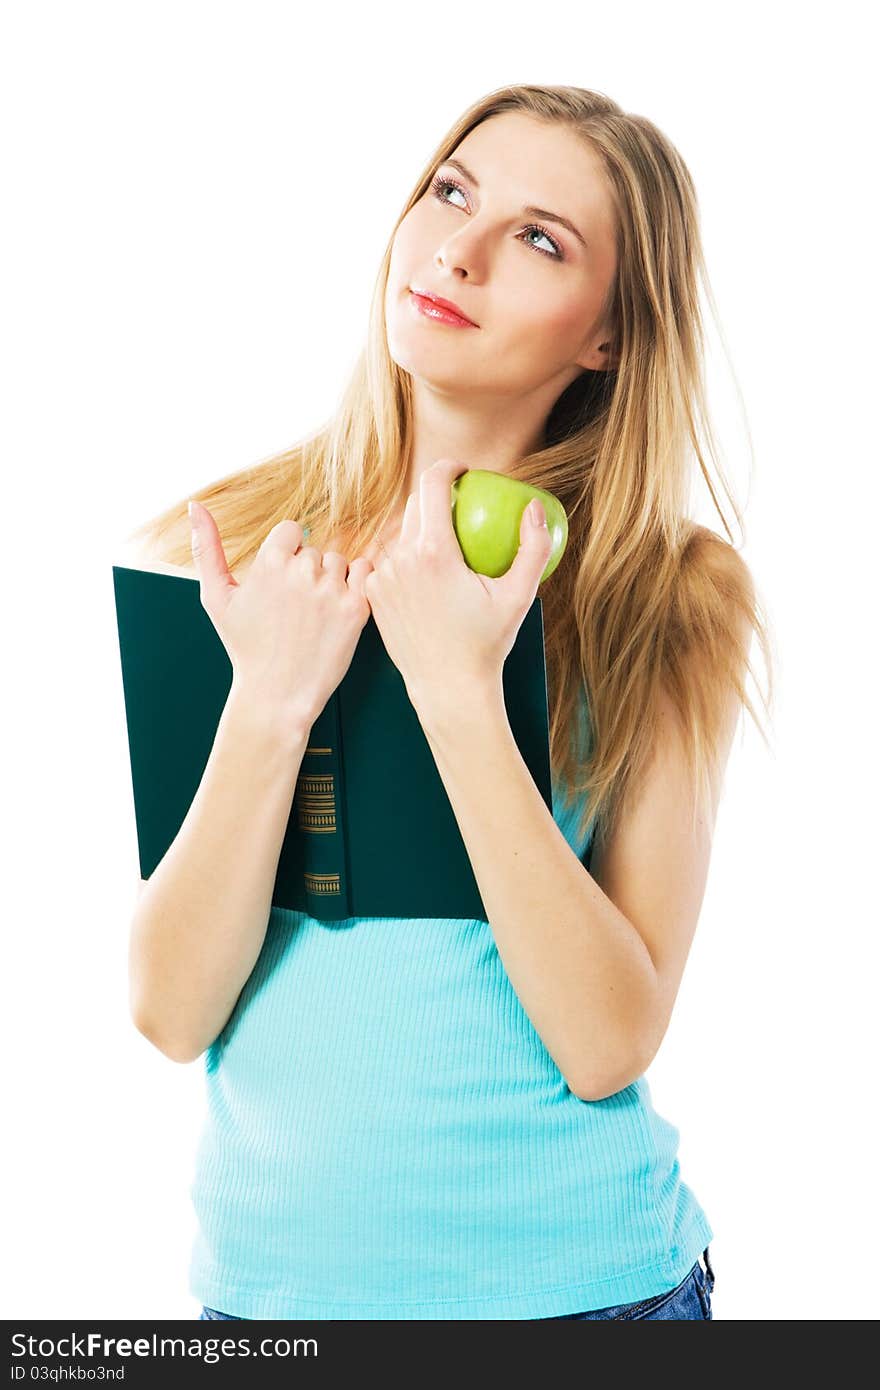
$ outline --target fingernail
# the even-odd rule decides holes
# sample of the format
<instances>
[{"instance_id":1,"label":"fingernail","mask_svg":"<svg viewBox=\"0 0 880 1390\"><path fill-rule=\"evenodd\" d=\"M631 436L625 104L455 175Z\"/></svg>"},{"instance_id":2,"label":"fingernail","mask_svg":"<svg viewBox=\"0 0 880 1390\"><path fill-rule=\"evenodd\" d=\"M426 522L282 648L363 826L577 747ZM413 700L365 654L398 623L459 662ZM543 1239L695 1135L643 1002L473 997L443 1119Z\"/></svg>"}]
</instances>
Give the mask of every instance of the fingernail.
<instances>
[{"instance_id":1,"label":"fingernail","mask_svg":"<svg viewBox=\"0 0 880 1390\"><path fill-rule=\"evenodd\" d=\"M188 502L188 509L190 521L192 526L195 527L197 523L197 515L193 501L191 498Z\"/></svg>"},{"instance_id":2,"label":"fingernail","mask_svg":"<svg viewBox=\"0 0 880 1390\"><path fill-rule=\"evenodd\" d=\"M536 526L547 526L546 515L543 506L539 499L534 499L529 505L529 517L532 524Z\"/></svg>"}]
</instances>

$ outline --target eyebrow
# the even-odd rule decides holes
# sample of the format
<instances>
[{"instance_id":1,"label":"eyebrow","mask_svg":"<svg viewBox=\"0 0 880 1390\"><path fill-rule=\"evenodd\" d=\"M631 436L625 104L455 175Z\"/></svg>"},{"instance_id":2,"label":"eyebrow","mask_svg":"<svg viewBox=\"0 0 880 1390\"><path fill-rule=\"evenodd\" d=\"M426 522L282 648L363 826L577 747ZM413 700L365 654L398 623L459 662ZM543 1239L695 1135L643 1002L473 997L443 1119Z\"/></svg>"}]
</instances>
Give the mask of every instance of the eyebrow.
<instances>
[{"instance_id":1,"label":"eyebrow","mask_svg":"<svg viewBox=\"0 0 880 1390\"><path fill-rule=\"evenodd\" d=\"M559 214L531 205L526 205L521 209L523 213L557 223L572 233L585 249L589 250L588 244L575 225L567 218ZM456 169L478 189L480 185L475 175L457 159L449 158L441 162L439 167L450 166Z\"/></svg>"}]
</instances>

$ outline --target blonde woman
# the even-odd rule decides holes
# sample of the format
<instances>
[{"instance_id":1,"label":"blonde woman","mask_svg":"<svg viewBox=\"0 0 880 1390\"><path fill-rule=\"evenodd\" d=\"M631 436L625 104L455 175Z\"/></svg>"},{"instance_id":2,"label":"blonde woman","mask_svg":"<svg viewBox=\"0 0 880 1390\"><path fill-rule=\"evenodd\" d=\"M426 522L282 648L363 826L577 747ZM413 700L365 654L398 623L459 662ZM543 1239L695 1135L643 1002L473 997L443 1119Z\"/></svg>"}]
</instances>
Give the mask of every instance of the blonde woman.
<instances>
[{"instance_id":1,"label":"blonde woman","mask_svg":"<svg viewBox=\"0 0 880 1390\"><path fill-rule=\"evenodd\" d=\"M723 774L742 707L753 632L771 655L751 573L732 543L685 514L694 459L718 507L703 453L707 427L698 285L703 269L694 186L680 155L655 125L596 92L567 87L508 86L466 110L423 169L394 230L378 275L365 348L333 419L289 451L203 488L189 513L185 500L138 530L145 562L188 569L232 662L233 682L198 794L176 839L140 894L131 931L131 1002L137 1028L172 1060L204 1058L208 1111L191 1192L199 1223L189 1282L205 1318L504 1319L711 1319L710 1221L678 1170L676 1128L653 1109L645 1073L667 1029L701 907ZM275 871L309 729L345 673L370 613L403 679L447 790L489 920L366 919L326 923L270 905ZM542 588L555 808L549 812L513 741L502 695L502 666L537 590L551 545L546 528L523 513L520 549L508 573L491 581L466 567L451 526L450 486L466 468L494 469L556 494L570 518L567 552Z\"/></svg>"}]
</instances>

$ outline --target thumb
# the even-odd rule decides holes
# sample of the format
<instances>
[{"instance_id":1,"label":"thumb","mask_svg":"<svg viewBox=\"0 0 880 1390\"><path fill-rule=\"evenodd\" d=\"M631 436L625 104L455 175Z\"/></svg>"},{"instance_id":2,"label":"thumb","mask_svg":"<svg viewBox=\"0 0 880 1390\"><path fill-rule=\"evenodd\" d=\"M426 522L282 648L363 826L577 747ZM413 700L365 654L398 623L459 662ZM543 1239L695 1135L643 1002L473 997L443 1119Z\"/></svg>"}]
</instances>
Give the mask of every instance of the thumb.
<instances>
[{"instance_id":1,"label":"thumb","mask_svg":"<svg viewBox=\"0 0 880 1390\"><path fill-rule=\"evenodd\" d=\"M188 504L191 526L191 542L193 558L199 578L202 596L212 603L222 603L224 596L238 585L229 570L219 532L212 514L198 501L191 499Z\"/></svg>"},{"instance_id":2,"label":"thumb","mask_svg":"<svg viewBox=\"0 0 880 1390\"><path fill-rule=\"evenodd\" d=\"M527 607L534 599L543 573L549 558L552 542L542 501L534 498L524 509L520 522L520 544L513 561L506 572L494 582L509 592L516 607ZM539 509L538 522L533 519L532 507Z\"/></svg>"},{"instance_id":3,"label":"thumb","mask_svg":"<svg viewBox=\"0 0 880 1390\"><path fill-rule=\"evenodd\" d=\"M520 522L520 546L514 559L506 574L515 576L514 583L534 596L548 560L552 544L543 503L534 497L524 509Z\"/></svg>"}]
</instances>

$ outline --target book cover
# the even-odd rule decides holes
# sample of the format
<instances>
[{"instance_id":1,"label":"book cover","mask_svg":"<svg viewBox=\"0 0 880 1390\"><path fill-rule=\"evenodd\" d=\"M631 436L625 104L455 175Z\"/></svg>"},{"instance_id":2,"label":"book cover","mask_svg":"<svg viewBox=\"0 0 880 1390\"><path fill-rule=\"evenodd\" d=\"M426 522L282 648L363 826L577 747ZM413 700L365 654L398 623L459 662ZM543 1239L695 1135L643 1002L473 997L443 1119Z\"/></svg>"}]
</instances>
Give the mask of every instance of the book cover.
<instances>
[{"instance_id":1,"label":"book cover","mask_svg":"<svg viewBox=\"0 0 880 1390\"><path fill-rule=\"evenodd\" d=\"M441 917L488 920L452 807L403 679L387 653L373 617L367 619L346 674L313 725L295 788L272 893L272 906L302 911L324 922L357 917ZM113 565L114 591L141 877L148 879L177 835L200 784L232 680L232 668L225 647L201 604L198 578ZM511 732L547 807L553 812L542 604L537 594L503 668L503 690Z\"/></svg>"}]
</instances>

